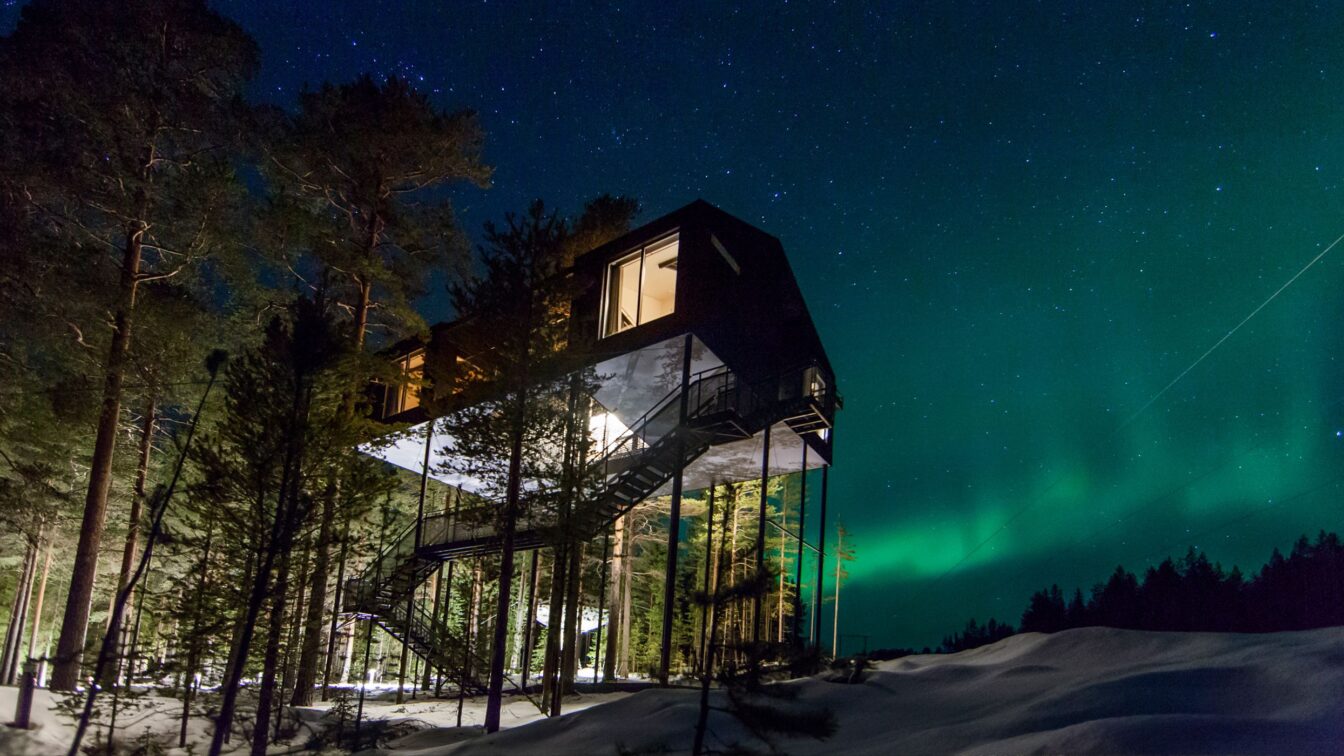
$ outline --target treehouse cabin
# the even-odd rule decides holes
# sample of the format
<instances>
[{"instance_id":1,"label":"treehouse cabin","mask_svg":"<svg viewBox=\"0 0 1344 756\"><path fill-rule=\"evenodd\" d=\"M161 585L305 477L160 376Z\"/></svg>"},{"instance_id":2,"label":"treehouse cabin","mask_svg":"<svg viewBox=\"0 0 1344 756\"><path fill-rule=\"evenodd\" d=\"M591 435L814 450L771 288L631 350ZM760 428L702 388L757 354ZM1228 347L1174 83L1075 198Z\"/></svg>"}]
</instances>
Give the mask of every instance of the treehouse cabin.
<instances>
[{"instance_id":1,"label":"treehouse cabin","mask_svg":"<svg viewBox=\"0 0 1344 756\"><path fill-rule=\"evenodd\" d=\"M606 480L597 502L599 531L645 500L668 496L668 541L674 547L682 530L679 518L681 497L719 484L764 479L828 467L832 459L834 417L839 403L835 376L779 240L703 201L697 201L579 256L573 263L567 349L576 364L593 367L597 377L589 429ZM437 374L476 369L489 360L488 330L468 321L435 325L427 342L401 343L390 356L407 380L373 387L371 397L383 420L405 429L364 450L392 464L472 494L482 490L479 482L451 471L452 439L435 429L427 405L451 406L451 396L428 403ZM443 560L498 552L499 542L493 518L429 515L397 542L346 591L354 610L371 615L426 659L434 657L431 618L413 616L404 599ZM517 549L544 548L545 523L523 521L516 528ZM825 547L793 535L800 557L805 547L821 554Z\"/></svg>"}]
</instances>

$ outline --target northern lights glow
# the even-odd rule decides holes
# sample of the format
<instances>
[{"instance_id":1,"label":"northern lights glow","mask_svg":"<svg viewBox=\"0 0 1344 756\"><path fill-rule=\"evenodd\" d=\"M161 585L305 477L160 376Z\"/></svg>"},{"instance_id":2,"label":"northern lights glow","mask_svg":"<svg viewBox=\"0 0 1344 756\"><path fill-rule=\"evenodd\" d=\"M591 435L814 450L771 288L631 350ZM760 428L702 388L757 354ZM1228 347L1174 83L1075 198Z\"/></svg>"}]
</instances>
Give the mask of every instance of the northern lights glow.
<instances>
[{"instance_id":1,"label":"northern lights glow","mask_svg":"<svg viewBox=\"0 0 1344 756\"><path fill-rule=\"evenodd\" d=\"M1344 248L1331 253L1131 423L1127 418L1344 230L1344 132L1339 127L1344 6L1216 4L1145 8L984 2L876 7L635 5L603 13L571 8L546 16L518 4L459 7L385 2L272 5L223 0L216 5L259 39L265 59L258 93L287 104L304 82L348 78L366 70L407 75L441 104L481 108L497 188L458 198L462 220L472 230L537 195L569 207L602 190L634 194L651 217L701 196L781 237L835 365L847 406L839 421L830 522L844 521L856 544L842 632L871 635L870 645L930 645L972 616L1016 622L1030 592L1046 584L1091 586L1121 562L1132 569L1194 545L1225 565L1253 567L1303 533L1342 528ZM0 7L0 27L10 28L18 8ZM431 318L445 314L437 297L424 305Z\"/></svg>"}]
</instances>

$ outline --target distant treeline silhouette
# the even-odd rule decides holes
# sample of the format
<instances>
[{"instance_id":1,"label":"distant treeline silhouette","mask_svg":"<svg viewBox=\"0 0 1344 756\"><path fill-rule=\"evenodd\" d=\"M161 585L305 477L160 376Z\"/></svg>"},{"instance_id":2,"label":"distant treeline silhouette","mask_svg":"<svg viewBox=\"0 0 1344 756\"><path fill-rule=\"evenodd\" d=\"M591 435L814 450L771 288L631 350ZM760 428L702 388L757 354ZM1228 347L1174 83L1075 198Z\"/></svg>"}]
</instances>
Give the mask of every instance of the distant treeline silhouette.
<instances>
[{"instance_id":1,"label":"distant treeline silhouette","mask_svg":"<svg viewBox=\"0 0 1344 756\"><path fill-rule=\"evenodd\" d=\"M1286 559L1277 548L1258 573L1247 579L1236 566L1228 572L1192 547L1183 559L1168 558L1145 572L1142 578L1118 565L1106 582L1095 585L1087 599L1079 588L1067 599L1057 583L1032 595L1017 628L991 618L982 625L972 618L963 630L945 637L937 652L950 653L987 645L1019 632L1054 632L1077 627L1096 626L1159 631L1275 632L1344 625L1344 548L1338 535L1321 531L1314 543L1303 534ZM874 652L873 657L890 658L913 652L905 649L884 649Z\"/></svg>"},{"instance_id":2,"label":"distant treeline silhouette","mask_svg":"<svg viewBox=\"0 0 1344 756\"><path fill-rule=\"evenodd\" d=\"M1320 532L1314 544L1304 535L1297 541L1287 559L1276 548L1259 573L1247 580L1237 567L1228 572L1193 548L1179 562L1170 558L1147 570L1141 583L1135 575L1118 566L1106 583L1095 586L1085 604L1080 590L1066 603L1057 584L1034 594L1021 618L1020 632L1051 632L1080 626L1105 626L1130 629L1174 631L1267 632L1307 629L1344 624L1344 549L1337 534Z\"/></svg>"},{"instance_id":3,"label":"distant treeline silhouette","mask_svg":"<svg viewBox=\"0 0 1344 756\"><path fill-rule=\"evenodd\" d=\"M1015 634L1013 626L1008 623L999 623L995 618L990 618L984 625L980 625L973 619L969 620L965 628L960 632L945 637L938 649L938 653L953 653L993 643Z\"/></svg>"}]
</instances>

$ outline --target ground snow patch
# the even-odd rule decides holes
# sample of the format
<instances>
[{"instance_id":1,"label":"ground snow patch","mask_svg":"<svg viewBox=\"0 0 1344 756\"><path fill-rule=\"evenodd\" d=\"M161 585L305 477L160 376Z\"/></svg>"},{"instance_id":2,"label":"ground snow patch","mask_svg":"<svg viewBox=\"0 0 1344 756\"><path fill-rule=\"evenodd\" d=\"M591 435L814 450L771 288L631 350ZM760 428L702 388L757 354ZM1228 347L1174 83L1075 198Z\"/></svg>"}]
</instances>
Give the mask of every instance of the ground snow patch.
<instances>
[{"instance_id":1,"label":"ground snow patch","mask_svg":"<svg viewBox=\"0 0 1344 756\"><path fill-rule=\"evenodd\" d=\"M839 728L829 740L775 737L777 750L791 754L1052 754L1056 753L1231 754L1337 753L1344 749L1344 628L1270 634L1156 633L1085 627L1052 635L1026 634L956 655L923 655L879 663L855 686L815 678L785 683L797 689L796 704L831 709ZM546 720L456 744L422 737L403 756L475 756L479 754L598 754L690 752L698 701L696 690L651 690L555 720ZM724 712L712 713L710 745L721 752L736 744L763 751L770 749Z\"/></svg>"}]
</instances>

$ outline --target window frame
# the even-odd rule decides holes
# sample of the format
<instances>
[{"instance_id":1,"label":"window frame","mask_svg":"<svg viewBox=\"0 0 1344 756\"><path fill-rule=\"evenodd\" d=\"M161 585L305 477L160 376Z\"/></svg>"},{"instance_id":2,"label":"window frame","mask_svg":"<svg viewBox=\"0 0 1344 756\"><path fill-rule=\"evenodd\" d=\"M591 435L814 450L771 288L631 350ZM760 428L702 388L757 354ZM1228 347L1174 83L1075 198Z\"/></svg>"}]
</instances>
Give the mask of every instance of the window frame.
<instances>
[{"instance_id":1,"label":"window frame","mask_svg":"<svg viewBox=\"0 0 1344 756\"><path fill-rule=\"evenodd\" d=\"M422 348L418 348L400 357L397 361L403 380L387 387L384 405L384 417L391 417L421 406L420 396L423 386L411 386L406 379L417 369L420 373L419 380L423 381L424 377L426 350ZM416 405L412 407L405 406L411 391L415 391ZM420 365L412 366L412 362L416 357L420 357Z\"/></svg>"},{"instance_id":2,"label":"window frame","mask_svg":"<svg viewBox=\"0 0 1344 756\"><path fill-rule=\"evenodd\" d=\"M677 313L676 296L680 292L679 265L677 271L672 310L648 321L642 321L645 280L646 262L650 250L664 245L675 238L677 246L677 260L680 261L680 228L653 238L631 249L605 264L604 269L601 306L599 310L598 329L598 340L618 335L671 315ZM637 257L639 261L638 280L635 292L635 321L633 325L619 330L608 330L613 300L613 281L621 267Z\"/></svg>"}]
</instances>

